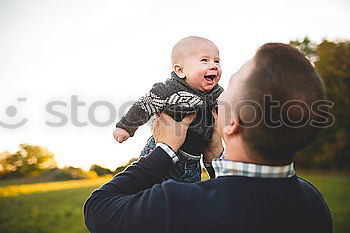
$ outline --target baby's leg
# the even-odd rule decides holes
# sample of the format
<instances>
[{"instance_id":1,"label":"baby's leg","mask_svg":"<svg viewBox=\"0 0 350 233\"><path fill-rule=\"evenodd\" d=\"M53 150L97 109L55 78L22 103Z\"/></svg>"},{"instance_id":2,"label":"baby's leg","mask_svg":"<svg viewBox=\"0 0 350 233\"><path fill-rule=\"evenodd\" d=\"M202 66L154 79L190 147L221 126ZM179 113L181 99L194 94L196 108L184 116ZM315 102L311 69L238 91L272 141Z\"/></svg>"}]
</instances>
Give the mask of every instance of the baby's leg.
<instances>
[{"instance_id":1,"label":"baby's leg","mask_svg":"<svg viewBox=\"0 0 350 233\"><path fill-rule=\"evenodd\" d=\"M152 135L147 141L147 142L140 154L140 158L141 156L145 156L149 154L154 150L156 146L154 137Z\"/></svg>"},{"instance_id":2,"label":"baby's leg","mask_svg":"<svg viewBox=\"0 0 350 233\"><path fill-rule=\"evenodd\" d=\"M188 183L193 183L201 181L201 171L200 160L196 160L188 159L186 162L184 169L184 174L179 181L181 182Z\"/></svg>"},{"instance_id":3,"label":"baby's leg","mask_svg":"<svg viewBox=\"0 0 350 233\"><path fill-rule=\"evenodd\" d=\"M175 180L179 182L188 183L194 183L200 181L201 181L201 171L200 160L200 156L194 156L180 150L177 154L179 158L179 160L169 172L165 175L165 179L171 179Z\"/></svg>"},{"instance_id":4,"label":"baby's leg","mask_svg":"<svg viewBox=\"0 0 350 233\"><path fill-rule=\"evenodd\" d=\"M197 182L201 180L201 175L200 156L194 156L180 150L177 154L179 158L179 160L174 166L164 177L165 180L172 179L178 181L178 182L191 183ZM153 136L152 136L148 139L146 144L141 152L140 157L145 156L151 153L156 147L155 140Z\"/></svg>"}]
</instances>

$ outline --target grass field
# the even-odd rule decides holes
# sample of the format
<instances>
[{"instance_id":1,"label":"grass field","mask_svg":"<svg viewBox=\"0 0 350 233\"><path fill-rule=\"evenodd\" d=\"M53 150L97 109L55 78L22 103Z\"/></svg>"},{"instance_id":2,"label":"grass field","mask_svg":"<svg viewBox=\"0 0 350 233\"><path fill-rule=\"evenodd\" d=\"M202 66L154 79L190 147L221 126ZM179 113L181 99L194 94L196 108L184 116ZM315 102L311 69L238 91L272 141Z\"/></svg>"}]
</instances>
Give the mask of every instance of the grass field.
<instances>
[{"instance_id":1,"label":"grass field","mask_svg":"<svg viewBox=\"0 0 350 233\"><path fill-rule=\"evenodd\" d=\"M101 177L94 179L75 180L65 181L51 182L31 184L12 185L8 186L0 186L0 197L18 196L19 195L34 193L43 192L53 191L66 189L77 188L89 187L99 185L106 182L111 179L112 176L107 176L105 177Z\"/></svg>"},{"instance_id":2,"label":"grass field","mask_svg":"<svg viewBox=\"0 0 350 233\"><path fill-rule=\"evenodd\" d=\"M96 186L65 189L56 191L50 191L19 195L10 197L0 197L0 233L87 233L83 222L82 209L83 203L92 191L99 186L95 185ZM350 233L350 225L348 222L350 219L350 180L348 176L331 174L321 174L306 172L301 172L301 176L309 180L316 185L323 194L332 212L334 224L334 233Z\"/></svg>"},{"instance_id":3,"label":"grass field","mask_svg":"<svg viewBox=\"0 0 350 233\"><path fill-rule=\"evenodd\" d=\"M349 174L343 174L339 175L333 174L313 174L309 172L305 172L303 173L298 173L301 177L305 178L313 183L323 195L331 211L333 220L333 225L334 233L349 233L350 231L350 178Z\"/></svg>"},{"instance_id":4,"label":"grass field","mask_svg":"<svg viewBox=\"0 0 350 233\"><path fill-rule=\"evenodd\" d=\"M85 200L93 190L99 186L94 187L89 187L63 190L29 194L19 196L0 198L0 232L3 233L79 233L88 232L85 228L83 222L82 207Z\"/></svg>"}]
</instances>

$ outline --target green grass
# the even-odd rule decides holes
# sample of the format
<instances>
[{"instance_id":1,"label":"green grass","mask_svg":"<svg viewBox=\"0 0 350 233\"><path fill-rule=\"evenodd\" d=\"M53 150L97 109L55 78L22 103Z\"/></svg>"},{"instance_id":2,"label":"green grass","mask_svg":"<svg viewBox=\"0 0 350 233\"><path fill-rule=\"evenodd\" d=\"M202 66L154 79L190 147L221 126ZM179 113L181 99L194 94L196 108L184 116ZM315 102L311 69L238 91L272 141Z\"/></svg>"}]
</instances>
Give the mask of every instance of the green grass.
<instances>
[{"instance_id":1,"label":"green grass","mask_svg":"<svg viewBox=\"0 0 350 233\"><path fill-rule=\"evenodd\" d=\"M87 233L83 220L82 207L84 202L92 191L98 187L79 188L48 192L23 195L14 197L0 198L0 232L3 233Z\"/></svg>"},{"instance_id":2,"label":"green grass","mask_svg":"<svg viewBox=\"0 0 350 233\"><path fill-rule=\"evenodd\" d=\"M57 191L30 194L13 197L0 198L0 233L88 233L83 222L82 207L84 202L89 195L97 186L93 187L69 189ZM300 172L300 175L313 183L322 193L329 206L332 213L334 225L334 233L350 233L350 225L348 222L350 219L350 177L343 174L326 174L318 172Z\"/></svg>"},{"instance_id":3,"label":"green grass","mask_svg":"<svg viewBox=\"0 0 350 233\"><path fill-rule=\"evenodd\" d=\"M350 216L350 178L349 174L341 174L343 175L335 174L324 174L317 172L300 172L299 175L304 178L313 183L318 189L322 194L327 203L332 214L333 222L333 229L334 233L350 233L350 222L349 224Z\"/></svg>"},{"instance_id":4,"label":"green grass","mask_svg":"<svg viewBox=\"0 0 350 233\"><path fill-rule=\"evenodd\" d=\"M0 187L3 186L17 185L26 184L31 184L40 183L51 182L66 181L64 180L54 180L50 177L40 176L29 176L25 177L16 178L4 179L0 179Z\"/></svg>"}]
</instances>

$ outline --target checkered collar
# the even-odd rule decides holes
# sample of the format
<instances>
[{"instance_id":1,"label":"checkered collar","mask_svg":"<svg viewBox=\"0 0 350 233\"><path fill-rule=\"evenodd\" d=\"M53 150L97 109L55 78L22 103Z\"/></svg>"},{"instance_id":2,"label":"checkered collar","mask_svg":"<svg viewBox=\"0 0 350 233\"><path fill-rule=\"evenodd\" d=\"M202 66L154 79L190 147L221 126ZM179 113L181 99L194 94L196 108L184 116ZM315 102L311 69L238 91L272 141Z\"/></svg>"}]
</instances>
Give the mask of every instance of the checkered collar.
<instances>
[{"instance_id":1,"label":"checkered collar","mask_svg":"<svg viewBox=\"0 0 350 233\"><path fill-rule=\"evenodd\" d=\"M288 165L280 166L276 166L260 165L248 163L241 162L237 162L220 158L221 159L215 159L212 161L212 165L215 171L216 178L220 176L242 176L247 177L270 178L287 178L292 177L295 173L294 168L294 164L292 163Z\"/></svg>"}]
</instances>

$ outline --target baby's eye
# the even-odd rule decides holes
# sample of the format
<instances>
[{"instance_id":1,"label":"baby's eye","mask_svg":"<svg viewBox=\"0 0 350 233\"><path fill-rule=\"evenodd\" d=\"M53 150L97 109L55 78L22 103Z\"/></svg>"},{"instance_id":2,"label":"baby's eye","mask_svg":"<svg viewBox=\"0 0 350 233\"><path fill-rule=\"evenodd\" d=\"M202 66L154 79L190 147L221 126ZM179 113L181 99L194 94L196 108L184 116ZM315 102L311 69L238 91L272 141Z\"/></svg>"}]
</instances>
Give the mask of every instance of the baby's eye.
<instances>
[{"instance_id":1,"label":"baby's eye","mask_svg":"<svg viewBox=\"0 0 350 233\"><path fill-rule=\"evenodd\" d=\"M202 60L201 58L201 62L207 62L207 59L203 58Z\"/></svg>"},{"instance_id":2,"label":"baby's eye","mask_svg":"<svg viewBox=\"0 0 350 233\"><path fill-rule=\"evenodd\" d=\"M216 60L213 62L219 64L221 62L218 60Z\"/></svg>"}]
</instances>

